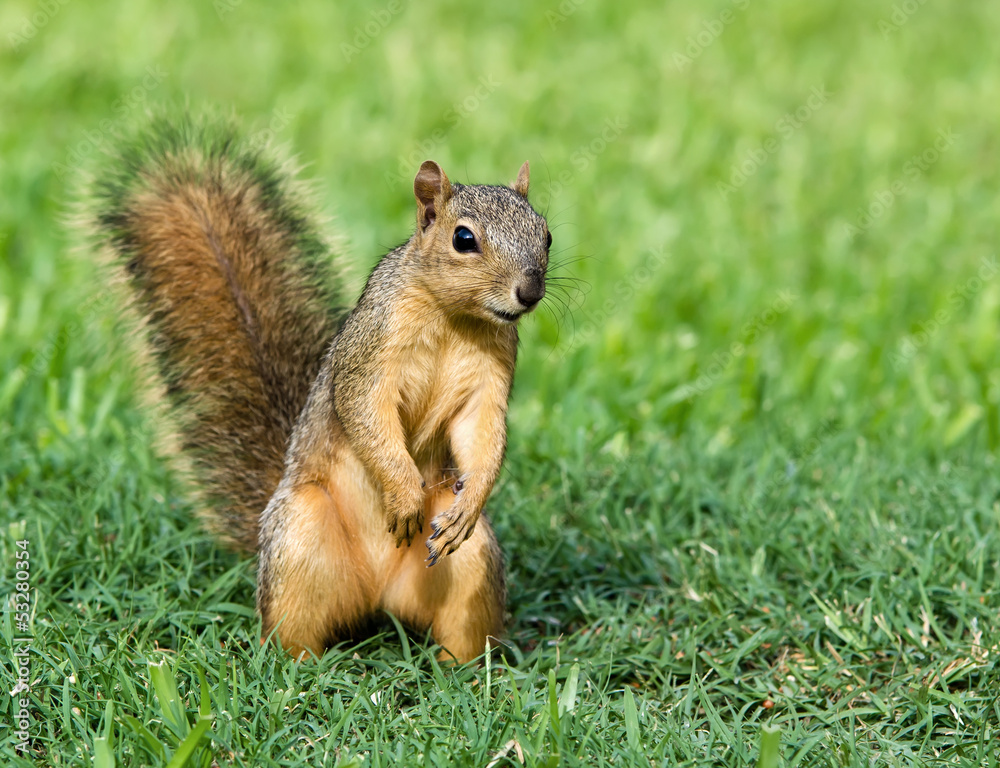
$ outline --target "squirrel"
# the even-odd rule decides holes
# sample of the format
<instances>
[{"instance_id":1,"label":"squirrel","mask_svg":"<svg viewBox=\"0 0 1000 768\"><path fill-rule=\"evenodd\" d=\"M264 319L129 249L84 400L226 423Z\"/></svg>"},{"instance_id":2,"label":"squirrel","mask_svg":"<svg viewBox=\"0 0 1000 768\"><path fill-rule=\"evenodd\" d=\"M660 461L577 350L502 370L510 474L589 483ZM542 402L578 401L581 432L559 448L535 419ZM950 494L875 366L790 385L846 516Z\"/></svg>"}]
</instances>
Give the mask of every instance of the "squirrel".
<instances>
[{"instance_id":1,"label":"squirrel","mask_svg":"<svg viewBox=\"0 0 1000 768\"><path fill-rule=\"evenodd\" d=\"M272 636L297 659L349 639L386 611L420 632L429 630L444 659L467 662L483 654L503 634L506 593L503 556L483 509L501 469L506 447L506 416L518 345L517 322L544 298L551 237L547 222L528 202L529 165L524 163L511 187L452 183L437 162L425 161L415 176L416 228L409 240L380 258L354 308L348 311L344 287L294 169L246 140L231 123L160 118L132 142L122 142L93 186L91 220L99 248L120 264L145 333L207 525L228 545L257 555L257 608L262 620L262 643Z\"/></svg>"}]
</instances>

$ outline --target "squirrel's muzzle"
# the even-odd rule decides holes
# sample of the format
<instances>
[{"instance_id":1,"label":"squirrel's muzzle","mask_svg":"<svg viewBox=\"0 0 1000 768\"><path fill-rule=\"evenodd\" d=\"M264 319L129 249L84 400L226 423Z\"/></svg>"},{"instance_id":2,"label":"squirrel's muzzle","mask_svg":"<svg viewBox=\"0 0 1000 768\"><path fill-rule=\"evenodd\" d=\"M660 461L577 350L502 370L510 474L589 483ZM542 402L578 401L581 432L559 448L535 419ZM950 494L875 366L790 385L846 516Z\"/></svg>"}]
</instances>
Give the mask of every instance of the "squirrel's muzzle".
<instances>
[{"instance_id":1,"label":"squirrel's muzzle","mask_svg":"<svg viewBox=\"0 0 1000 768\"><path fill-rule=\"evenodd\" d=\"M518 301L527 309L533 308L545 295L545 282L543 272L539 269L533 269L526 273L515 289L515 295Z\"/></svg>"}]
</instances>

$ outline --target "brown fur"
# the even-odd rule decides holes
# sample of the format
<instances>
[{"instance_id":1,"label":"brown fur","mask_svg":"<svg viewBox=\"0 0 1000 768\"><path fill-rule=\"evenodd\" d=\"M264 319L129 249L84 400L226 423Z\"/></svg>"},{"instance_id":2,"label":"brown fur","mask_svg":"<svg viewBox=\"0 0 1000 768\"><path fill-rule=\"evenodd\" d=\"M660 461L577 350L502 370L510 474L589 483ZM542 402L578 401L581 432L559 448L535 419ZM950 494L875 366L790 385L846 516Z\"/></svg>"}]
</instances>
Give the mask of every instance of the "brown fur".
<instances>
[{"instance_id":1,"label":"brown fur","mask_svg":"<svg viewBox=\"0 0 1000 768\"><path fill-rule=\"evenodd\" d=\"M500 471L506 440L505 418L517 351L516 321L497 316L493 310L518 316L526 310L515 293L547 268L547 226L526 202L527 168L519 174L519 189L452 186L437 165L425 162L415 180L418 214L418 230L408 243L387 255L371 276L361 299L337 336L293 436L284 478L263 516L257 599L267 633L273 630L292 652L319 651L328 643L345 636L375 608L387 609L417 628L429 628L437 641L460 662L474 658L501 629L506 596L501 553L481 511ZM480 253L457 253L451 242L456 226L466 226L476 234ZM302 601L301 595L321 596L333 593L342 601L333 613ZM338 537L315 537L297 546L301 530L331 528L343 531ZM321 512L301 501L315 486L324 489Z\"/></svg>"},{"instance_id":2,"label":"brown fur","mask_svg":"<svg viewBox=\"0 0 1000 768\"><path fill-rule=\"evenodd\" d=\"M385 609L417 629L429 629L448 655L464 662L478 655L502 632L506 595L502 557L491 527L479 517L501 468L506 440L506 413L517 349L516 321L542 298L548 258L548 225L527 203L528 169L525 163L512 187L452 185L438 165L426 161L416 176L417 231L408 242L386 255L373 272L357 305L334 336L340 313L315 261L316 244L287 179L227 138L168 128L153 151L121 161L130 170L106 183L106 208L98 218L104 239L124 264L179 426L179 435L207 501L206 516L218 534L246 550L259 549L257 600L266 636L274 633L292 654L320 653L330 644L350 637ZM461 248L453 237L460 226L467 229Z\"/></svg>"},{"instance_id":3,"label":"brown fur","mask_svg":"<svg viewBox=\"0 0 1000 768\"><path fill-rule=\"evenodd\" d=\"M321 305L322 296L298 270L292 239L271 216L252 178L223 163L192 156L164 159L170 170L150 175L146 186L131 197L121 225L128 239L125 264L140 312L145 318L170 398L177 404L178 434L205 497L203 516L214 532L237 549L256 551L259 515L278 484L289 437L336 326L334 308Z\"/></svg>"}]
</instances>

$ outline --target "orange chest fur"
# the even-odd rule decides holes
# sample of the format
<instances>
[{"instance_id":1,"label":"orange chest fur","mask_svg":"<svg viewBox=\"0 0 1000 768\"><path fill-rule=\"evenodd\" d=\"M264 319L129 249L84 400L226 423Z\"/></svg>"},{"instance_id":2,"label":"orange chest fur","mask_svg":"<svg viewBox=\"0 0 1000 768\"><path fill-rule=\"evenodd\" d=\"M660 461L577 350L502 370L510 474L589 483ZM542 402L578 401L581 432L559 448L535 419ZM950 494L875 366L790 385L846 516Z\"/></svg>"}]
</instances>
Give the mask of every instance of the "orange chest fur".
<instances>
[{"instance_id":1,"label":"orange chest fur","mask_svg":"<svg viewBox=\"0 0 1000 768\"><path fill-rule=\"evenodd\" d=\"M495 402L496 387L501 386L505 389L511 375L513 361L506 361L502 347L477 343L455 333L441 333L419 339L399 350L396 367L399 414L408 445L413 454L431 454L438 456L447 451L448 432L453 422L485 401Z\"/></svg>"}]
</instances>

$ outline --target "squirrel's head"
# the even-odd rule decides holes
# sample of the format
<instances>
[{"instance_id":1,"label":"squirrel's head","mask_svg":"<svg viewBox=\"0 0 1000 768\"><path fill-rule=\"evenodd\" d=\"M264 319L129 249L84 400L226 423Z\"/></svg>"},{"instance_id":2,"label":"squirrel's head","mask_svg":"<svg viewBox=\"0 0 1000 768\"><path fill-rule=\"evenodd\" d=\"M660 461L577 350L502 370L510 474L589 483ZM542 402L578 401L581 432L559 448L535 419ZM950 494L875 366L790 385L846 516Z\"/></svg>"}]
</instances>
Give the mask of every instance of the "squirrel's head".
<instances>
[{"instance_id":1,"label":"squirrel's head","mask_svg":"<svg viewBox=\"0 0 1000 768\"><path fill-rule=\"evenodd\" d=\"M421 273L428 278L427 289L447 307L501 325L514 324L523 315L532 310L545 295L545 280L552 238L546 220L528 204L529 169L526 161L512 186L463 185L450 183L442 168L434 161L424 161L415 177L414 190L417 202L417 227L415 241L423 267Z\"/></svg>"}]
</instances>

